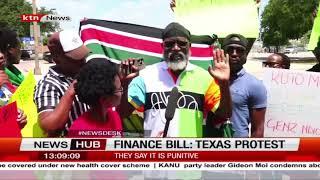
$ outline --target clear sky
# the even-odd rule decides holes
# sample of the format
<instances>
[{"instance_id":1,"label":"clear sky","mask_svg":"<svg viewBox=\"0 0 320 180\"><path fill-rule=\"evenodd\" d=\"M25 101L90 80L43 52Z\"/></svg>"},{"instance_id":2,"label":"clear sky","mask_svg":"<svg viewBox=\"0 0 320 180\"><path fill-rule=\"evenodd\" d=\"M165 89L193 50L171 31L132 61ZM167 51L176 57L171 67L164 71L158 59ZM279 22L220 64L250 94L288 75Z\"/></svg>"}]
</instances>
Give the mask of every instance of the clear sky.
<instances>
[{"instance_id":1,"label":"clear sky","mask_svg":"<svg viewBox=\"0 0 320 180\"><path fill-rule=\"evenodd\" d=\"M84 18L92 18L109 20L126 22L156 27L163 28L170 22L174 21L174 16L169 6L171 0L36 0L38 7L44 6L48 9L55 9L59 15L66 16L70 16L73 20L69 22L60 23L62 29L67 29L72 28L78 30L80 20ZM269 0L262 0L261 6L263 9Z\"/></svg>"},{"instance_id":2,"label":"clear sky","mask_svg":"<svg viewBox=\"0 0 320 180\"><path fill-rule=\"evenodd\" d=\"M72 18L71 22L60 23L63 29L70 28L78 29L79 25L79 21L85 17L88 18L103 19L107 20L120 21L157 27L163 27L173 20L173 13L169 6L171 0L36 0L38 7L44 6L48 9L55 9L59 15L68 16Z\"/></svg>"}]
</instances>

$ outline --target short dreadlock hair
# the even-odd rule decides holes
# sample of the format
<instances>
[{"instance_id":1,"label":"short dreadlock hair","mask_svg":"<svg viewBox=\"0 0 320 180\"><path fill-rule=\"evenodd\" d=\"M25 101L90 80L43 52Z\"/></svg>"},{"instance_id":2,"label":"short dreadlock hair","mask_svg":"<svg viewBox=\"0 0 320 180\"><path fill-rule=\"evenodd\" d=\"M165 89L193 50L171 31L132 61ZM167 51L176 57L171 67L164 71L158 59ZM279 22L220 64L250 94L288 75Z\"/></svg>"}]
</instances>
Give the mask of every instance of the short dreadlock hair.
<instances>
[{"instance_id":1,"label":"short dreadlock hair","mask_svg":"<svg viewBox=\"0 0 320 180\"><path fill-rule=\"evenodd\" d=\"M112 95L116 89L114 82L116 76L119 72L119 66L116 64L104 58L93 58L86 64L82 67L80 71L78 76L76 77L77 81L75 88L76 93L78 96L80 101L87 104L91 106L97 105L99 98L105 96Z\"/></svg>"}]
</instances>

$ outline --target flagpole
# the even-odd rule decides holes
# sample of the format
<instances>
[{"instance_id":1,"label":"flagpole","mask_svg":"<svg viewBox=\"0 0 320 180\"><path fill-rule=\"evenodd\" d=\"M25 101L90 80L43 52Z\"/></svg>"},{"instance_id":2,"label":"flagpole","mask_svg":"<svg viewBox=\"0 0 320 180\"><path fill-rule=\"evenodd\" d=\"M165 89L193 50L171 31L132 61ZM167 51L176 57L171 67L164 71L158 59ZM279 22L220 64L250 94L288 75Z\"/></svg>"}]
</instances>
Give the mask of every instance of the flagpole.
<instances>
[{"instance_id":1,"label":"flagpole","mask_svg":"<svg viewBox=\"0 0 320 180\"><path fill-rule=\"evenodd\" d=\"M34 39L35 53L35 63L34 74L37 75L41 75L41 70L39 64L38 47L38 33L37 22L33 22ZM32 0L32 4L33 14L36 14L37 13L36 6L36 0Z\"/></svg>"}]
</instances>

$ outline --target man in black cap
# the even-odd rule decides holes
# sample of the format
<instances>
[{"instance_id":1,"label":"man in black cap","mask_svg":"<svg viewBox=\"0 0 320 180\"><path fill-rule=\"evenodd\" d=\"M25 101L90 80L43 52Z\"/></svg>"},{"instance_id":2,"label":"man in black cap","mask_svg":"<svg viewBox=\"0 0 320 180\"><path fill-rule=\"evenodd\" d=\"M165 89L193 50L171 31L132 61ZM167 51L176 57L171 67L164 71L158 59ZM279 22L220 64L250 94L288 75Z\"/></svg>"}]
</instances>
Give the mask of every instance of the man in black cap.
<instances>
[{"instance_id":1,"label":"man in black cap","mask_svg":"<svg viewBox=\"0 0 320 180\"><path fill-rule=\"evenodd\" d=\"M244 70L243 65L246 63L248 51L248 42L246 38L239 34L229 34L224 40L222 47L225 52L229 55L230 71L230 90L232 98L232 114L231 121L235 130L234 137L249 137L249 125L251 122L251 137L263 137L264 131L264 127L265 115L267 103L267 92L265 87L262 82L252 75L248 73Z\"/></svg>"},{"instance_id":2,"label":"man in black cap","mask_svg":"<svg viewBox=\"0 0 320 180\"><path fill-rule=\"evenodd\" d=\"M177 23L170 23L162 32L163 61L148 67L140 72L139 76L132 80L129 86L128 93L129 102L139 111L144 112L144 133L145 137L151 137L162 136L166 121L165 114L168 102L169 95L173 87L177 87L179 91L179 96L176 103L177 107L175 111L174 117L171 121L169 129L167 133L169 137L203 137L202 125L203 121L203 113L207 111L216 112L219 116L227 118L231 116L231 102L229 88L229 84L230 70L228 60L228 56L225 56L223 50L217 50L214 54L215 67L209 67L208 72L194 65L189 62L191 43L190 41L191 35L189 31L181 25Z\"/></svg>"}]
</instances>

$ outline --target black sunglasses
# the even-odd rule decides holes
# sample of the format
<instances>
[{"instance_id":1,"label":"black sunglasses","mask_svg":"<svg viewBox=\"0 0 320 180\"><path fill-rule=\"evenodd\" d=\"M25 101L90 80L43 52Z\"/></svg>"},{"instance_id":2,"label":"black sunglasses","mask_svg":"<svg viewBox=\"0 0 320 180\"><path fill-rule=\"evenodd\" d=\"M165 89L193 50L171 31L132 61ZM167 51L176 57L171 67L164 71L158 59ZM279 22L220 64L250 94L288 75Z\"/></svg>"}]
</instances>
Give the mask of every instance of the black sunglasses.
<instances>
[{"instance_id":1,"label":"black sunglasses","mask_svg":"<svg viewBox=\"0 0 320 180\"><path fill-rule=\"evenodd\" d=\"M185 48L187 47L189 43L188 41L174 40L167 40L169 41L164 41L163 43L165 48L173 48L175 45L176 44L181 48Z\"/></svg>"},{"instance_id":2,"label":"black sunglasses","mask_svg":"<svg viewBox=\"0 0 320 180\"><path fill-rule=\"evenodd\" d=\"M226 53L230 54L229 55L234 53L234 49L235 50L237 54L244 54L246 50L244 47L238 47L230 46L226 48Z\"/></svg>"}]
</instances>

